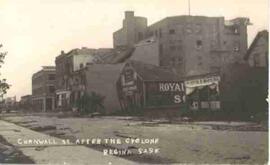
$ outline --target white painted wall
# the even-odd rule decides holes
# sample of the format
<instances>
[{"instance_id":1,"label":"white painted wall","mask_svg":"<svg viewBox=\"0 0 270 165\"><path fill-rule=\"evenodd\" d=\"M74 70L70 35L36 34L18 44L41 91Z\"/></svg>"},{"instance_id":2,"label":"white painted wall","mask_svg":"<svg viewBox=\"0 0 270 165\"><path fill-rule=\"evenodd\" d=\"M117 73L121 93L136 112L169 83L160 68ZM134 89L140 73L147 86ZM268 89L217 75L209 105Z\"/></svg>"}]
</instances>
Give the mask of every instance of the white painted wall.
<instances>
[{"instance_id":1,"label":"white painted wall","mask_svg":"<svg viewBox=\"0 0 270 165\"><path fill-rule=\"evenodd\" d=\"M73 71L76 71L80 69L80 64L84 64L83 65L84 68L88 62L89 63L93 62L93 58L94 59L92 55L88 54L80 54L78 55L74 55L73 58Z\"/></svg>"}]
</instances>

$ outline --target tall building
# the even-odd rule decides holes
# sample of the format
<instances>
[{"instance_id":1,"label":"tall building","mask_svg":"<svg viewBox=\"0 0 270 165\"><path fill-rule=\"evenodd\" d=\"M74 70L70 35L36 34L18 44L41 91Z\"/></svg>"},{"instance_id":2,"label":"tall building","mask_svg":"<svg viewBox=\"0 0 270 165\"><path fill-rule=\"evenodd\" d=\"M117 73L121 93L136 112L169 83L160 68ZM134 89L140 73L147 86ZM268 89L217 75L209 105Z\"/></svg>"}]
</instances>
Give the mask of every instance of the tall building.
<instances>
[{"instance_id":1,"label":"tall building","mask_svg":"<svg viewBox=\"0 0 270 165\"><path fill-rule=\"evenodd\" d=\"M47 111L51 111L55 109L55 67L53 66L43 66L41 70L33 74L32 79L32 100L33 108L34 110L46 112Z\"/></svg>"},{"instance_id":2,"label":"tall building","mask_svg":"<svg viewBox=\"0 0 270 165\"><path fill-rule=\"evenodd\" d=\"M224 20L224 17L187 16L174 16L165 18L145 28L141 29L143 31L135 31L137 24L131 24L119 30L122 31L129 32L128 27L132 33L124 33L130 35L131 41L127 45L132 46L136 46L139 42L141 38L145 40L146 39L155 37L156 43L159 43L157 53L154 51L157 55L149 55L150 56L158 58L159 66L167 66L175 68L182 75L188 76L193 75L197 75L212 72L216 72L220 70L221 66L227 63L242 62L247 50L247 27L250 23L248 18L237 18L230 20ZM119 31L114 33L114 45L118 45L122 41L129 40L125 35L116 35ZM144 37L133 39L137 36L142 33ZM148 57L148 53L143 55ZM143 61L147 63L149 61Z\"/></svg>"},{"instance_id":3,"label":"tall building","mask_svg":"<svg viewBox=\"0 0 270 165\"><path fill-rule=\"evenodd\" d=\"M134 44L143 39L143 36L146 30L147 26L147 19L143 17L134 16L134 12L132 11L126 11L125 14L125 19L124 17L122 28L117 31L113 33L113 42L114 48L125 47L125 46L130 47L132 47Z\"/></svg>"}]
</instances>

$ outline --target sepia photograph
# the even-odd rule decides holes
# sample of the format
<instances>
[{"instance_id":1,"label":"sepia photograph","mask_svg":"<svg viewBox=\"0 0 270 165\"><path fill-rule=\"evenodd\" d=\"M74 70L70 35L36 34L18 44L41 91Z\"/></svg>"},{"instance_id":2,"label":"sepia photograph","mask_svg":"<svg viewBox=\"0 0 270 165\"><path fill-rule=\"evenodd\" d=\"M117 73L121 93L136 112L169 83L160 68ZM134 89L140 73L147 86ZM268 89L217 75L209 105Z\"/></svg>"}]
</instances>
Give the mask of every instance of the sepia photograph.
<instances>
[{"instance_id":1,"label":"sepia photograph","mask_svg":"<svg viewBox=\"0 0 270 165\"><path fill-rule=\"evenodd\" d=\"M268 36L269 26L269 0L99 0L0 0L0 164L87 165L172 164L268 164L269 154L268 72L269 40Z\"/></svg>"}]
</instances>

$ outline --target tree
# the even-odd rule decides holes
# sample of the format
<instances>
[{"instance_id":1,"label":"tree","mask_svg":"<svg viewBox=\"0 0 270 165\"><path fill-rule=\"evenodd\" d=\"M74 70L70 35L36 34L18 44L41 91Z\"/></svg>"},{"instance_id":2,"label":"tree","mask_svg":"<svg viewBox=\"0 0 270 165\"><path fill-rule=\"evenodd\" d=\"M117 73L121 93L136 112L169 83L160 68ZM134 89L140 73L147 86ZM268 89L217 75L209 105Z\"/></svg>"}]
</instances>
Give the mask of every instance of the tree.
<instances>
[{"instance_id":1,"label":"tree","mask_svg":"<svg viewBox=\"0 0 270 165\"><path fill-rule=\"evenodd\" d=\"M6 81L6 79L0 79L0 96L2 99L5 93L6 95L8 88L9 90L10 86ZM0 69L3 63L4 65L4 59L7 54L7 52L0 52ZM4 47L2 46L4 45L0 44L0 48Z\"/></svg>"}]
</instances>

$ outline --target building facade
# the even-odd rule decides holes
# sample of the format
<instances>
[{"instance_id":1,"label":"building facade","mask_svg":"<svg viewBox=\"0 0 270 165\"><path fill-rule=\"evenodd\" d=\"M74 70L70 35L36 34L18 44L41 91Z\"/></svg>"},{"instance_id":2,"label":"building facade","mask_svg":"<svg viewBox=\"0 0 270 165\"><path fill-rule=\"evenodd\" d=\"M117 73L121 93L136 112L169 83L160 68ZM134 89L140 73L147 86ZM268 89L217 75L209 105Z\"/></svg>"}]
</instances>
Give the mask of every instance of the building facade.
<instances>
[{"instance_id":1,"label":"building facade","mask_svg":"<svg viewBox=\"0 0 270 165\"><path fill-rule=\"evenodd\" d=\"M32 106L32 95L24 95L23 97L22 95L19 103L21 109L22 108L24 110L31 110Z\"/></svg>"},{"instance_id":2,"label":"building facade","mask_svg":"<svg viewBox=\"0 0 270 165\"><path fill-rule=\"evenodd\" d=\"M55 61L56 69L56 105L57 109L62 110L66 110L71 108L70 103L71 88L70 85L72 80L71 77L73 73L83 68L88 64L92 63L94 59L94 54L96 50L83 47L84 48L78 49L74 49L67 53L65 53L62 51L60 55L56 57Z\"/></svg>"},{"instance_id":3,"label":"building facade","mask_svg":"<svg viewBox=\"0 0 270 165\"><path fill-rule=\"evenodd\" d=\"M205 109L210 110L217 110L221 108L220 93L220 86L221 78L219 74L217 73L210 73L212 74L208 74L196 76L190 76L185 78L185 86L187 101L189 109L194 110L201 110Z\"/></svg>"},{"instance_id":4,"label":"building facade","mask_svg":"<svg viewBox=\"0 0 270 165\"><path fill-rule=\"evenodd\" d=\"M151 25L144 28L142 40L151 37L155 37L158 41L158 56L159 66L167 66L176 68L181 75L188 76L196 75L219 71L222 65L227 63L242 62L247 50L247 27L250 23L248 18L238 18L230 20L224 20L224 17L187 16L175 16L171 17L168 17ZM118 40L123 40L127 37L120 35L116 38L114 34L114 43L119 43ZM140 36L141 32L132 29L132 33L129 34L133 36ZM141 40L134 40L128 45L132 47ZM131 27L127 26L126 28L134 29L137 24L130 24ZM120 31L124 29L123 27ZM129 45L133 43L135 44Z\"/></svg>"},{"instance_id":5,"label":"building facade","mask_svg":"<svg viewBox=\"0 0 270 165\"><path fill-rule=\"evenodd\" d=\"M89 96L91 96L93 92L98 95L104 98L103 103L104 111L107 115L108 114L112 113L121 109L119 101L117 96L116 83L117 81L124 64L94 64L92 65L88 65L87 67L73 73L71 77L72 81L70 85L71 97L70 96L71 104L76 107L76 103L85 93Z\"/></svg>"},{"instance_id":6,"label":"building facade","mask_svg":"<svg viewBox=\"0 0 270 165\"><path fill-rule=\"evenodd\" d=\"M245 57L245 59L249 64L252 67L263 67L268 68L268 52L269 54L268 47L269 46L268 31L266 30L262 30L264 31L259 32L256 36L249 48Z\"/></svg>"},{"instance_id":7,"label":"building facade","mask_svg":"<svg viewBox=\"0 0 270 165\"><path fill-rule=\"evenodd\" d=\"M49 111L53 111L55 108L55 89L56 71L54 66L43 66L41 70L33 74L32 79L32 99L33 109L37 111L42 111L44 112Z\"/></svg>"}]
</instances>

